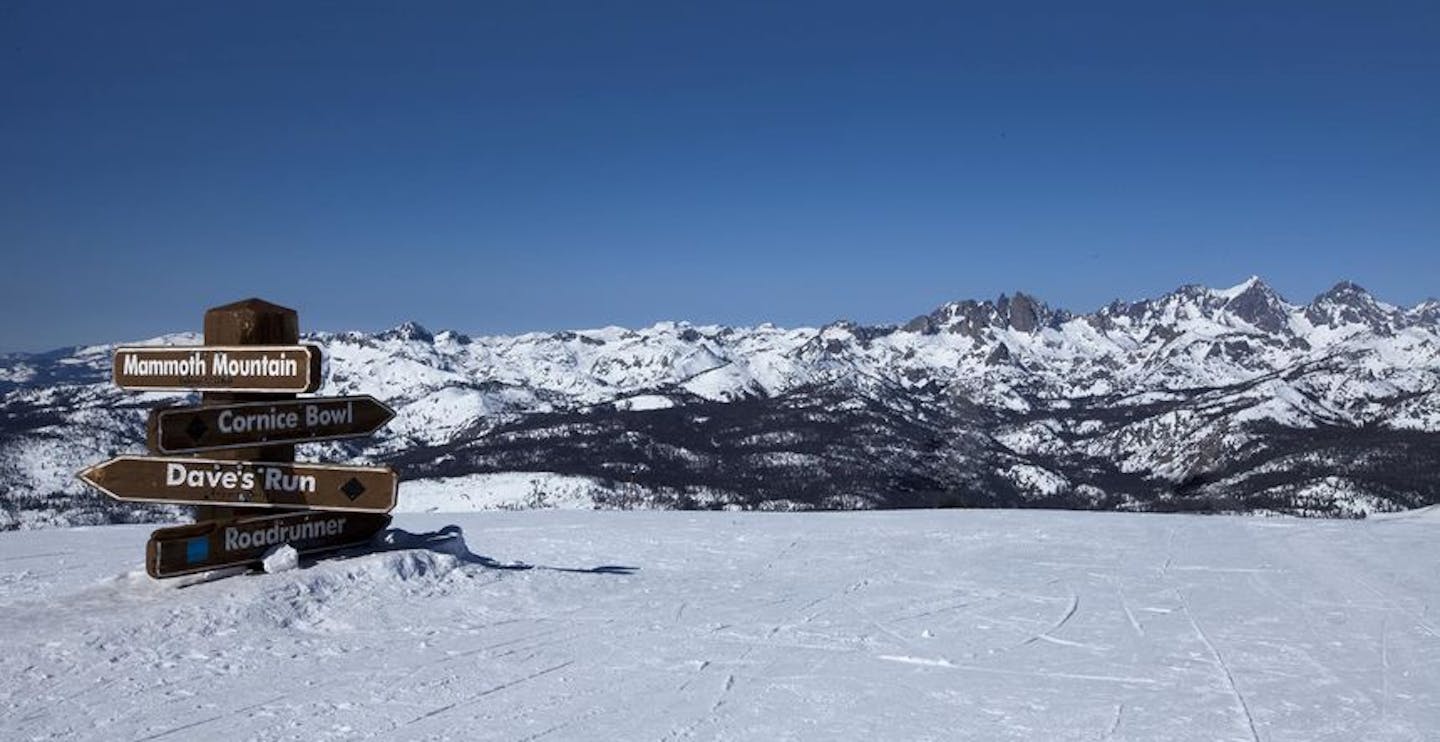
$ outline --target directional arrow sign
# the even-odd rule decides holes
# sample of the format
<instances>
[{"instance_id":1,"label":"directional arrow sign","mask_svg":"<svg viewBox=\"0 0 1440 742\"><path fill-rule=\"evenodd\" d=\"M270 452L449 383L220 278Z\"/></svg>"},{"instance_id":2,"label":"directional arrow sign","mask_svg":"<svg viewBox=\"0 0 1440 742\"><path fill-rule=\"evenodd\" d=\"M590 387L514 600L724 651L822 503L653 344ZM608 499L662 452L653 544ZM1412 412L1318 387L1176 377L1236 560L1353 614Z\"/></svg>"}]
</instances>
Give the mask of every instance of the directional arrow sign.
<instances>
[{"instance_id":1,"label":"directional arrow sign","mask_svg":"<svg viewBox=\"0 0 1440 742\"><path fill-rule=\"evenodd\" d=\"M307 345L251 346L187 346L122 347L115 350L113 361L114 382L121 388L127 390L182 390L277 393L299 393L316 391L321 383L321 353L319 347Z\"/></svg>"},{"instance_id":2,"label":"directional arrow sign","mask_svg":"<svg viewBox=\"0 0 1440 742\"><path fill-rule=\"evenodd\" d=\"M166 454L249 447L265 444L283 444L341 439L369 435L387 423L395 414L392 409L369 396L332 397L198 407L161 408L150 412L148 441L151 451Z\"/></svg>"},{"instance_id":3,"label":"directional arrow sign","mask_svg":"<svg viewBox=\"0 0 1440 742\"><path fill-rule=\"evenodd\" d=\"M394 508L398 486L397 474L387 467L370 467L268 462L225 461L193 458L156 458L121 456L85 470L78 475L86 483L117 500L180 504L207 504L246 507L285 507L335 511L385 513Z\"/></svg>"},{"instance_id":4,"label":"directional arrow sign","mask_svg":"<svg viewBox=\"0 0 1440 742\"><path fill-rule=\"evenodd\" d=\"M152 577L163 578L258 562L271 547L288 543L300 553L312 553L368 543L377 532L389 525L390 516L381 514L352 513L299 512L164 528L154 531L147 545L146 570Z\"/></svg>"}]
</instances>

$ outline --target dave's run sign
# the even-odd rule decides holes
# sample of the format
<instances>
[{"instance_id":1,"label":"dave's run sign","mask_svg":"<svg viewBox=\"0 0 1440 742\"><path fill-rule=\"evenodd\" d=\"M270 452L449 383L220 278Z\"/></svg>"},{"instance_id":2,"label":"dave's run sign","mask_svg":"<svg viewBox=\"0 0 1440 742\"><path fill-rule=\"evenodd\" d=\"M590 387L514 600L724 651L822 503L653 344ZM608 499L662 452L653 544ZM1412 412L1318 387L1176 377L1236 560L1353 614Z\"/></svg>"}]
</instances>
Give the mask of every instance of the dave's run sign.
<instances>
[{"instance_id":1,"label":"dave's run sign","mask_svg":"<svg viewBox=\"0 0 1440 742\"><path fill-rule=\"evenodd\" d=\"M395 414L391 408L369 396L353 396L191 407L161 408L150 412L148 435L149 448L157 454L172 454L286 443L298 443L341 439L370 435L386 424Z\"/></svg>"},{"instance_id":2,"label":"dave's run sign","mask_svg":"<svg viewBox=\"0 0 1440 742\"><path fill-rule=\"evenodd\" d=\"M122 347L115 350L113 362L115 383L123 390L161 390L294 393L312 392L319 388L321 380L321 353L317 347L306 345L276 346L189 346Z\"/></svg>"},{"instance_id":3,"label":"dave's run sign","mask_svg":"<svg viewBox=\"0 0 1440 742\"><path fill-rule=\"evenodd\" d=\"M272 462L229 461L208 459L120 456L81 472L82 480L117 500L179 504L204 504L243 507L289 507L322 510L385 513L394 508L399 478L390 468Z\"/></svg>"},{"instance_id":4,"label":"dave's run sign","mask_svg":"<svg viewBox=\"0 0 1440 742\"><path fill-rule=\"evenodd\" d=\"M261 560L270 548L287 544L304 554L367 544L375 534L389 525L391 516L379 514L300 512L164 528L154 531L147 545L146 570L152 577L162 578L202 572L225 567L247 565Z\"/></svg>"}]
</instances>

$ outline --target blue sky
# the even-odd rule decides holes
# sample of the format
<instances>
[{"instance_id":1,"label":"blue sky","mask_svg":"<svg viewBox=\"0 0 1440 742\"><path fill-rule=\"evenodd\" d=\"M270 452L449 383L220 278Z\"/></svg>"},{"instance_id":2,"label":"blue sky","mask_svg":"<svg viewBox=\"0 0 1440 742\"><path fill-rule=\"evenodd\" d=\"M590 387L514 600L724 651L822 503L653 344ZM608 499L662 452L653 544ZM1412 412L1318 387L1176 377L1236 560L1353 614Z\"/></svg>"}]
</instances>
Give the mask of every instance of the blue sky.
<instances>
[{"instance_id":1,"label":"blue sky","mask_svg":"<svg viewBox=\"0 0 1440 742\"><path fill-rule=\"evenodd\" d=\"M1186 282L1226 286L1258 273L1293 300L1306 300L1343 277L1403 305L1440 293L1440 3L1411 3L1052 3L520 3L6 3L0 6L0 291L12 320L0 326L0 350L33 350L197 328L204 308L255 294L299 309L304 329L378 329L409 319L477 334L684 320L732 323L900 322L948 300L1024 290L1073 311L1164 292Z\"/></svg>"}]
</instances>

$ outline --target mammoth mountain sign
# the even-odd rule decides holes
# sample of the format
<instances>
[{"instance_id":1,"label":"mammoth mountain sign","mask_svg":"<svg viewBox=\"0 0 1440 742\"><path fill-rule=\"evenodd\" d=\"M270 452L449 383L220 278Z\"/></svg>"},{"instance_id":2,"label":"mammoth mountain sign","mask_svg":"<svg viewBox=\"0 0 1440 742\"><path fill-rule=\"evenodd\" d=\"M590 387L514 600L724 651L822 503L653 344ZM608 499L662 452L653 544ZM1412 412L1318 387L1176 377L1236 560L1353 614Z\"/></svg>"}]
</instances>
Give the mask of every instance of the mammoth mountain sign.
<instances>
[{"instance_id":1,"label":"mammoth mountain sign","mask_svg":"<svg viewBox=\"0 0 1440 742\"><path fill-rule=\"evenodd\" d=\"M115 384L125 390L160 390L286 393L312 392L319 388L321 379L321 353L317 347L306 345L278 345L274 346L189 346L124 347L116 349L113 362Z\"/></svg>"}]
</instances>

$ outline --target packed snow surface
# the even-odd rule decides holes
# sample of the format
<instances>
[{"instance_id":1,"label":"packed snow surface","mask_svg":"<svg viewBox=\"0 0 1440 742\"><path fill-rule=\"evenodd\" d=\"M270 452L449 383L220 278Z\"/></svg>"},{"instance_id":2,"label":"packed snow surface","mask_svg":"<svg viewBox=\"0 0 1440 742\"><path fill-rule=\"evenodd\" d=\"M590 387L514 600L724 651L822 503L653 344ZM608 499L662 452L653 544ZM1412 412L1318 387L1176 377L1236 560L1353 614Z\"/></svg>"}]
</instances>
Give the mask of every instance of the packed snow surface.
<instances>
[{"instance_id":1,"label":"packed snow surface","mask_svg":"<svg viewBox=\"0 0 1440 742\"><path fill-rule=\"evenodd\" d=\"M256 573L205 582L154 582L138 571L149 527L117 526L0 534L0 737L4 739L186 740L190 739L801 740L1409 740L1431 738L1440 725L1440 598L1440 521L1428 514L1360 521L1019 511L921 511L814 514L547 511L400 515L386 551L325 560L273 575Z\"/></svg>"}]
</instances>

